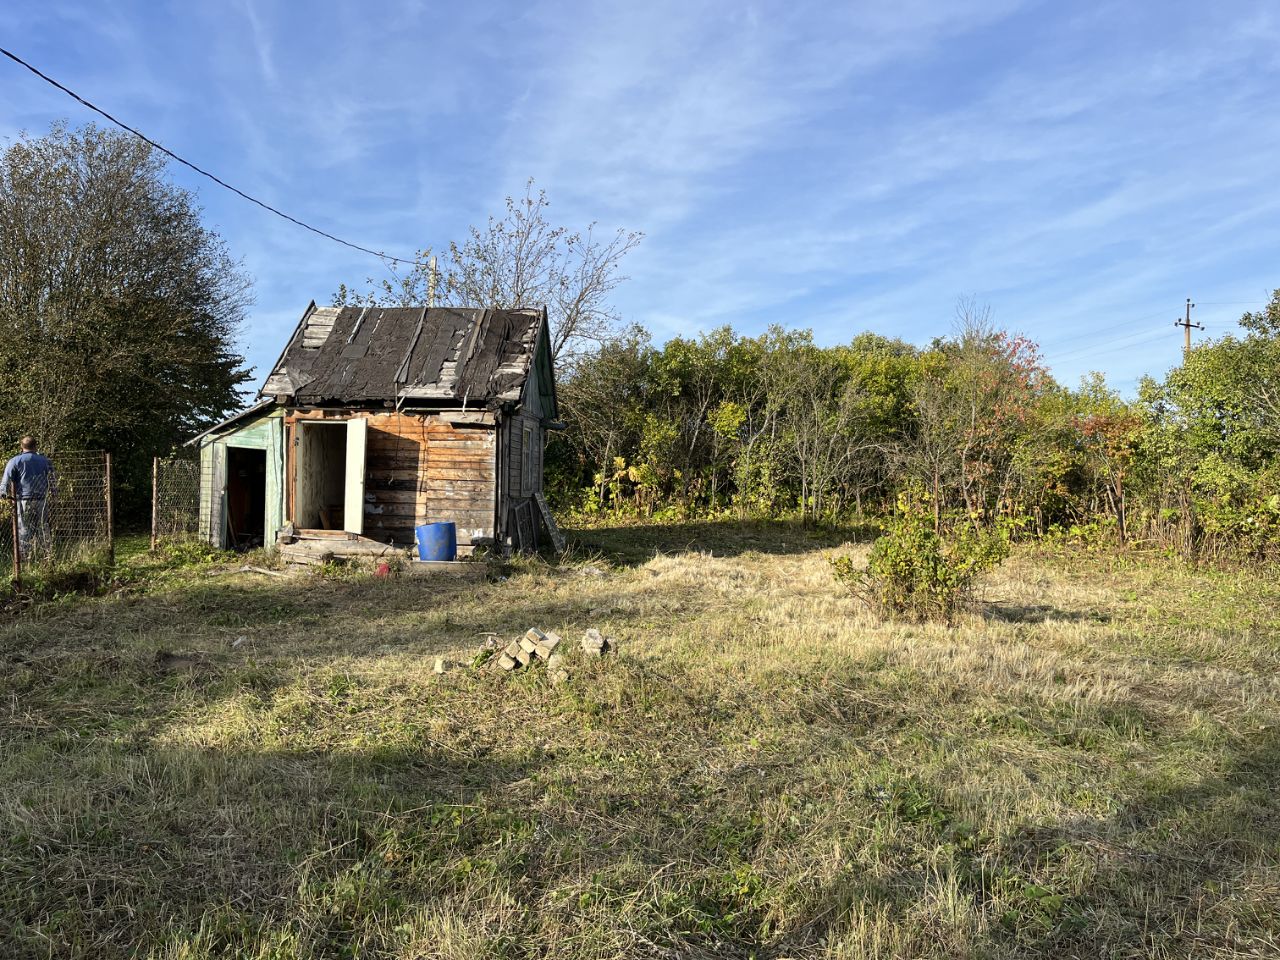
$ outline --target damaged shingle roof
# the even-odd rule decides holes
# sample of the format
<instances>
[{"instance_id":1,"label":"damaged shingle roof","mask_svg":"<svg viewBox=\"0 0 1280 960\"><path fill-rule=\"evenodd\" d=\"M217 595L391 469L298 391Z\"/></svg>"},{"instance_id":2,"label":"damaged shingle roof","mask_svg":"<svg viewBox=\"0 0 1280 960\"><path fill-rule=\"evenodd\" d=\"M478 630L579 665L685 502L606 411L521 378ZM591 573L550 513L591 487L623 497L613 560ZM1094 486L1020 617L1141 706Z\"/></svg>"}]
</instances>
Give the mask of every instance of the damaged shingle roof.
<instances>
[{"instance_id":1,"label":"damaged shingle roof","mask_svg":"<svg viewBox=\"0 0 1280 960\"><path fill-rule=\"evenodd\" d=\"M286 395L299 404L398 402L468 403L478 406L519 399L545 322L545 312L535 309L317 307L310 305L261 391L261 396Z\"/></svg>"}]
</instances>

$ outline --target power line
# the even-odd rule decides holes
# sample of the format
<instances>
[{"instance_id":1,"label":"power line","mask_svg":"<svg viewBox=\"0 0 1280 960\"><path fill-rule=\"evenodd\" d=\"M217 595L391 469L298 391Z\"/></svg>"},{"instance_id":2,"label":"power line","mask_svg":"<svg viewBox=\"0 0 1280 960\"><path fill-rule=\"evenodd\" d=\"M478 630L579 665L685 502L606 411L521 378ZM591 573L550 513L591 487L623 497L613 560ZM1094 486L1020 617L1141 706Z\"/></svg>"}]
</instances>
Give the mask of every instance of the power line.
<instances>
[{"instance_id":1,"label":"power line","mask_svg":"<svg viewBox=\"0 0 1280 960\"><path fill-rule=\"evenodd\" d=\"M1092 339L1100 333L1112 332L1133 327L1162 315L1164 311L1160 310L1134 319L1124 320L1109 325L1103 330L1095 329L1065 337L1039 341L1041 348L1047 351L1069 347L1067 352L1074 353L1078 352L1077 348L1068 345ZM1262 299L1229 301L1198 301L1201 306L1220 305L1244 305L1261 307L1267 298ZM1111 310L1115 308L1095 308L1095 310Z\"/></svg>"},{"instance_id":2,"label":"power line","mask_svg":"<svg viewBox=\"0 0 1280 960\"><path fill-rule=\"evenodd\" d=\"M265 202L258 199L224 181L212 173L185 159L144 134L113 116L8 50L0 47L0 53L97 114L184 166L248 201L277 216L322 237L352 249L377 257L385 262L418 266L423 265L415 260L398 258L343 239L294 217Z\"/></svg>"},{"instance_id":3,"label":"power line","mask_svg":"<svg viewBox=\"0 0 1280 960\"><path fill-rule=\"evenodd\" d=\"M1166 336L1163 330L1147 334L1139 338L1128 342L1116 343L1109 346L1101 346L1096 349L1079 351L1072 354L1051 358L1051 363L1066 364L1088 364L1130 349L1154 345Z\"/></svg>"},{"instance_id":4,"label":"power line","mask_svg":"<svg viewBox=\"0 0 1280 960\"><path fill-rule=\"evenodd\" d=\"M1145 330L1138 330L1105 340L1100 343L1092 343L1082 347L1074 347L1058 354L1059 359L1066 357L1090 356L1094 353L1105 353L1110 347L1125 347L1164 335L1164 330L1153 330L1149 328Z\"/></svg>"},{"instance_id":5,"label":"power line","mask_svg":"<svg viewBox=\"0 0 1280 960\"><path fill-rule=\"evenodd\" d=\"M1095 329L1087 332L1041 344L1047 349L1060 349L1066 345L1092 339L1102 332L1109 332L1136 326L1161 315L1165 311L1158 311L1135 319L1123 321L1110 325L1104 330ZM1075 352L1073 347L1070 352Z\"/></svg>"},{"instance_id":6,"label":"power line","mask_svg":"<svg viewBox=\"0 0 1280 960\"><path fill-rule=\"evenodd\" d=\"M1072 361L1077 362L1095 355L1101 355L1129 347L1144 345L1149 342L1163 338L1166 333L1162 330L1146 333L1139 331L1097 344L1081 347L1072 348L1060 354L1045 353L1054 362ZM1190 321L1188 316L1175 321L1175 326L1184 327ZM1191 329L1207 329L1201 324L1191 324ZM1221 302L1201 302L1197 305L1217 304ZM1257 301L1247 301L1253 303Z\"/></svg>"},{"instance_id":7,"label":"power line","mask_svg":"<svg viewBox=\"0 0 1280 960\"><path fill-rule=\"evenodd\" d=\"M1166 336L1163 329L1156 331L1139 331L1122 337L1048 357L1051 362L1077 362L1130 347L1139 346Z\"/></svg>"},{"instance_id":8,"label":"power line","mask_svg":"<svg viewBox=\"0 0 1280 960\"><path fill-rule=\"evenodd\" d=\"M1155 331L1148 333L1138 331L1099 343L1080 347L1068 345L1093 338L1101 331L1094 330L1044 344L1045 355L1058 362L1079 360L1115 351L1103 348L1113 347L1117 349L1130 346L1139 346L1163 336L1163 332ZM1146 316L1112 325L1109 330L1113 332L1137 325L1160 315L1164 311L1158 311ZM1260 300L1243 301L1199 301L1200 305L1258 305ZM1204 330L1203 326L1193 324L1192 328ZM1176 324L1184 327L1184 320L1178 320ZM1064 347L1068 347L1060 353L1054 352Z\"/></svg>"},{"instance_id":9,"label":"power line","mask_svg":"<svg viewBox=\"0 0 1280 960\"><path fill-rule=\"evenodd\" d=\"M1074 343L1092 339L1100 333L1111 332L1133 327L1162 315L1164 311L1160 310L1135 319L1122 321L1109 325L1103 330L1096 329L1062 338L1056 338L1050 341L1044 341L1040 344L1046 349L1059 349ZM1198 301L1201 306L1220 305L1258 305L1262 302L1258 300L1248 300L1246 301ZM1072 347L1069 352L1076 352L1076 348Z\"/></svg>"}]
</instances>

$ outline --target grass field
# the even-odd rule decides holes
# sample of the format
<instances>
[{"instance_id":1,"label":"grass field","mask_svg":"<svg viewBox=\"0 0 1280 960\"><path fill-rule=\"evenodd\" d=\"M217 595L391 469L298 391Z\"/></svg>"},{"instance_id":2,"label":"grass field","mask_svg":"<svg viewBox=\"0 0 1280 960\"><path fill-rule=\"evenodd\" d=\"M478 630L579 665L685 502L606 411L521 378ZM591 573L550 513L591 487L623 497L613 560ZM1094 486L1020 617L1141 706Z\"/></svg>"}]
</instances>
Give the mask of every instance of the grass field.
<instances>
[{"instance_id":1,"label":"grass field","mask_svg":"<svg viewBox=\"0 0 1280 960\"><path fill-rule=\"evenodd\" d=\"M115 596L50 601L0 625L0 957L117 958L880 957L1280 957L1280 592L1272 572L1196 572L1169 562L1018 553L985 586L988 603L951 628L878 623L838 589L826 564L844 538L783 525L706 524L577 532L572 565L523 564L487 584L335 574L278 579L205 567L162 572ZM570 655L570 681L468 668L433 674L435 656L470 661L487 630L509 639L532 625L560 632L571 645L591 625L618 639L615 652L595 662Z\"/></svg>"}]
</instances>

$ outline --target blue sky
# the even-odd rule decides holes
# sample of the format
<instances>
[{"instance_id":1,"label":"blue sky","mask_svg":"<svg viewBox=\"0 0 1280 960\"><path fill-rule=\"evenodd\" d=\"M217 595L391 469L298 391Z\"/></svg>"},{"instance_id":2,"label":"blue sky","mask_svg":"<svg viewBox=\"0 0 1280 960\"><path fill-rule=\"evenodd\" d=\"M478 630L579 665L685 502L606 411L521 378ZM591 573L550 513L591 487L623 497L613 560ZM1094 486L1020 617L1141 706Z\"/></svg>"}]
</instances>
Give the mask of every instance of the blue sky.
<instances>
[{"instance_id":1,"label":"blue sky","mask_svg":"<svg viewBox=\"0 0 1280 960\"><path fill-rule=\"evenodd\" d=\"M282 0L170 3L9 0L0 10L0 43L178 152L288 212L359 243L401 255L460 236L533 178L549 193L559 223L642 230L647 239L628 261L614 305L661 340L726 324L751 334L771 323L813 328L822 343L844 342L866 329L920 343L949 331L961 296L989 304L997 323L1038 339L1056 375L1067 382L1095 368L1128 393L1143 372L1160 374L1177 360L1182 336L1172 325L1188 295L1198 300L1194 317L1218 336L1280 284L1280 11L1274 3L1055 3L1008 0L860 3L582 3L286 2ZM282 222L177 168L173 178L198 193L208 218L256 280L256 303L243 346L262 376L307 302L382 271L379 263ZM86 110L6 61L0 64L0 137L91 119Z\"/></svg>"}]
</instances>

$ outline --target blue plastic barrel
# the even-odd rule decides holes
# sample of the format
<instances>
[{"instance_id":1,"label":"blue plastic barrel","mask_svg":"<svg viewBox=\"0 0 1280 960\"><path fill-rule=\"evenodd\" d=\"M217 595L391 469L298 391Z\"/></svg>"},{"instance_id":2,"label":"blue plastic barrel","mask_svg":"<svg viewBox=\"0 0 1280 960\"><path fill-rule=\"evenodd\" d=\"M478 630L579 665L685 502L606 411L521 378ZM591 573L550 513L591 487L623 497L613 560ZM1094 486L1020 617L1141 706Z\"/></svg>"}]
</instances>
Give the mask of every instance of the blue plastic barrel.
<instances>
[{"instance_id":1,"label":"blue plastic barrel","mask_svg":"<svg viewBox=\"0 0 1280 960\"><path fill-rule=\"evenodd\" d=\"M457 548L456 539L456 526L454 522L434 522L415 527L419 558L423 561L452 561L456 559Z\"/></svg>"}]
</instances>

